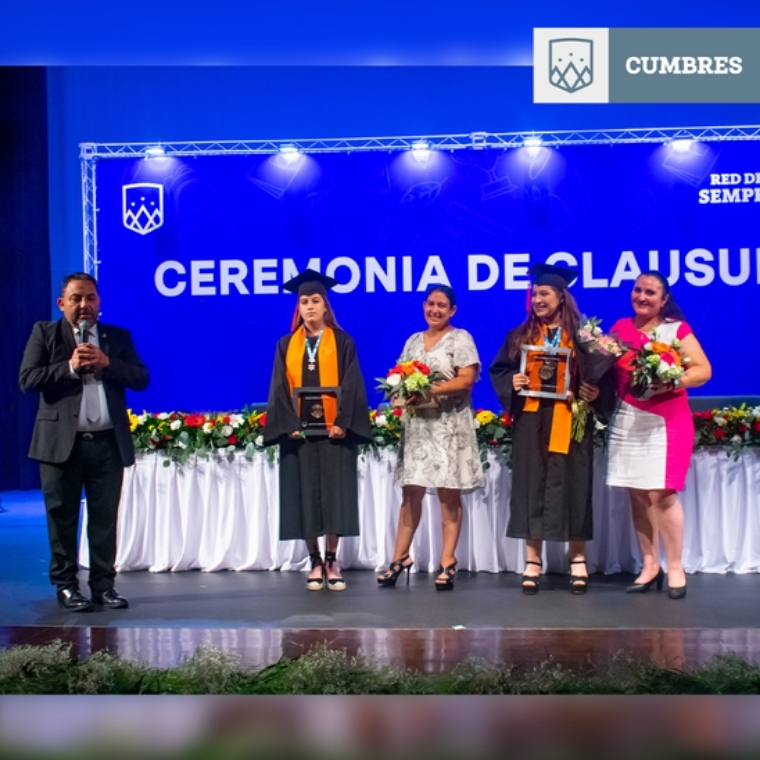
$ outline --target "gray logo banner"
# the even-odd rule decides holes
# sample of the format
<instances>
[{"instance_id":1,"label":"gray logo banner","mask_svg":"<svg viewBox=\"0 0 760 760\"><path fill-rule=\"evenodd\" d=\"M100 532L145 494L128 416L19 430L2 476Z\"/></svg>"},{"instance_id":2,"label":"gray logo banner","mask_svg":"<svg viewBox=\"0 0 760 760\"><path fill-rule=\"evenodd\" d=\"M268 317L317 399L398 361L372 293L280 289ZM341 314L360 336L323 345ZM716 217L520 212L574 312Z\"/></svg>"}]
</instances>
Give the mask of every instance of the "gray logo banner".
<instances>
[{"instance_id":1,"label":"gray logo banner","mask_svg":"<svg viewBox=\"0 0 760 760\"><path fill-rule=\"evenodd\" d=\"M760 102L760 29L609 29L609 102L674 103L736 103Z\"/></svg>"}]
</instances>

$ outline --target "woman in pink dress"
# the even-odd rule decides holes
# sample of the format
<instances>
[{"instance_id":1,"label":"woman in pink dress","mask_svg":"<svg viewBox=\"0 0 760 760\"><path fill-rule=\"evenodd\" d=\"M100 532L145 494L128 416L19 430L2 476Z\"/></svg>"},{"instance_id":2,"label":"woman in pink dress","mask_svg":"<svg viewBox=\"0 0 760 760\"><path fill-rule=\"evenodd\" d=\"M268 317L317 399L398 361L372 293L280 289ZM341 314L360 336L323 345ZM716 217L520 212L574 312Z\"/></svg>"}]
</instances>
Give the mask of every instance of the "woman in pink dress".
<instances>
[{"instance_id":1,"label":"woman in pink dress","mask_svg":"<svg viewBox=\"0 0 760 760\"><path fill-rule=\"evenodd\" d=\"M674 382L654 385L644 398L634 397L631 390L630 350L619 360L615 368L619 401L609 429L609 457L607 485L628 487L635 529L643 556L643 568L634 583L625 590L629 593L648 592L653 585L661 591L665 574L659 563L659 540L661 536L667 560L668 595L675 600L686 596L686 579L681 559L684 531L683 509L677 492L683 490L693 448L694 430L686 389L701 386L711 378L711 367L703 350L672 297L667 279L659 271L647 271L637 278L630 298L635 316L619 320L611 330L626 345L637 349L654 339L668 343L675 339L680 340L682 356L688 359L686 371Z\"/></svg>"}]
</instances>

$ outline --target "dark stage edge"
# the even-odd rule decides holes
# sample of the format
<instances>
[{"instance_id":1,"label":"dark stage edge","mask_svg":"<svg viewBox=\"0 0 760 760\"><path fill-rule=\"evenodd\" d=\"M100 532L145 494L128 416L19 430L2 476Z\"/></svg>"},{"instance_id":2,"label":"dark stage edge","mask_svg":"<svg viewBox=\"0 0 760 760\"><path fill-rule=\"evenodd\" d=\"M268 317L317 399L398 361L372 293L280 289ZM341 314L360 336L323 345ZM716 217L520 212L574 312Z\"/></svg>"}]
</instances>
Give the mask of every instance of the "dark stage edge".
<instances>
[{"instance_id":1,"label":"dark stage edge","mask_svg":"<svg viewBox=\"0 0 760 760\"><path fill-rule=\"evenodd\" d=\"M593 575L587 595L570 595L567 576L543 575L538 596L522 595L518 574L459 573L454 591L435 591L433 574L412 574L408 587L401 579L395 588L379 588L371 571L346 572L346 592L308 592L305 587L306 574L289 572L150 573L143 571L119 574L116 587L130 599L130 609L72 614L59 609L47 577L48 551L40 492L2 494L5 512L0 514L0 551L5 569L0 579L0 645L45 644L60 638L82 656L102 650L158 667L172 667L205 643L236 653L245 668L259 668L322 644L354 653L360 650L380 664L394 664L429 672L445 669L472 656L527 666L551 658L564 665L602 664L621 651L669 667L692 667L705 663L715 655L733 653L747 661L760 662L760 575L700 574L689 576L687 598L671 601L663 591L629 596L623 592L632 575ZM85 572L80 581L86 590Z\"/></svg>"}]
</instances>

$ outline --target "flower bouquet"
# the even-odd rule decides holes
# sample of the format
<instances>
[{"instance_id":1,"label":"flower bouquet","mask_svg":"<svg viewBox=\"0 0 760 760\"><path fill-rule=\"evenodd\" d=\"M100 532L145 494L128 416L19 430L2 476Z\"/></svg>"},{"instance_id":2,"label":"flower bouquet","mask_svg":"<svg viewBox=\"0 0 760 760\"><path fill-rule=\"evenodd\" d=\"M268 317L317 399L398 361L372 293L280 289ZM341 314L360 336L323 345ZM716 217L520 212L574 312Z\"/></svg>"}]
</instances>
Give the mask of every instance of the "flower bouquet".
<instances>
[{"instance_id":1,"label":"flower bouquet","mask_svg":"<svg viewBox=\"0 0 760 760\"><path fill-rule=\"evenodd\" d=\"M513 419L506 411L499 415L489 410L479 408L474 414L474 420L476 437L480 451L480 457L484 470L490 467L487 454L489 450L498 452L511 467L511 452L513 425Z\"/></svg>"},{"instance_id":2,"label":"flower bouquet","mask_svg":"<svg viewBox=\"0 0 760 760\"><path fill-rule=\"evenodd\" d=\"M400 362L389 371L385 378L376 378L379 383L376 390L383 390L385 399L400 400L405 400L411 414L414 406L421 407L431 400L431 392L433 383L446 379L440 372L431 370L427 365L416 360L411 360L406 362Z\"/></svg>"},{"instance_id":3,"label":"flower bouquet","mask_svg":"<svg viewBox=\"0 0 760 760\"><path fill-rule=\"evenodd\" d=\"M372 431L372 443L379 448L395 448L398 444L401 434L401 418L403 413L400 408L394 408L386 404L380 406L376 409L370 411L370 419Z\"/></svg>"},{"instance_id":4,"label":"flower bouquet","mask_svg":"<svg viewBox=\"0 0 760 760\"><path fill-rule=\"evenodd\" d=\"M240 413L193 413L173 412L136 414L130 409L128 415L134 446L137 451L160 451L165 455L164 466L168 466L173 462L184 464L193 454L205 457L212 455L219 456L230 455L241 449L247 459L252 459L255 451L263 449L263 430L266 420L266 413L246 408ZM270 462L274 456L274 448L269 447L268 452Z\"/></svg>"},{"instance_id":5,"label":"flower bouquet","mask_svg":"<svg viewBox=\"0 0 760 760\"><path fill-rule=\"evenodd\" d=\"M744 447L754 447L760 445L760 406L748 407L746 403L742 403L740 407L725 407L721 409L706 410L692 413L695 427L695 446L717 446L730 447L736 460Z\"/></svg>"},{"instance_id":6,"label":"flower bouquet","mask_svg":"<svg viewBox=\"0 0 760 760\"><path fill-rule=\"evenodd\" d=\"M652 335L652 339L639 349L634 349L635 354L630 365L632 370L631 387L631 392L633 396L640 399L647 398L653 394L653 385L671 383L685 373L684 364L688 363L689 359L681 355L681 344L676 338L670 344L657 340L656 330Z\"/></svg>"},{"instance_id":7,"label":"flower bouquet","mask_svg":"<svg viewBox=\"0 0 760 760\"><path fill-rule=\"evenodd\" d=\"M624 347L613 337L604 333L599 326L602 321L594 317L589 318L583 317L582 322L576 334L574 343L580 382L597 385L605 374L624 353ZM573 413L571 430L572 438L578 442L582 441L585 433L589 409L589 404L581 399L575 399L572 403L572 409Z\"/></svg>"}]
</instances>

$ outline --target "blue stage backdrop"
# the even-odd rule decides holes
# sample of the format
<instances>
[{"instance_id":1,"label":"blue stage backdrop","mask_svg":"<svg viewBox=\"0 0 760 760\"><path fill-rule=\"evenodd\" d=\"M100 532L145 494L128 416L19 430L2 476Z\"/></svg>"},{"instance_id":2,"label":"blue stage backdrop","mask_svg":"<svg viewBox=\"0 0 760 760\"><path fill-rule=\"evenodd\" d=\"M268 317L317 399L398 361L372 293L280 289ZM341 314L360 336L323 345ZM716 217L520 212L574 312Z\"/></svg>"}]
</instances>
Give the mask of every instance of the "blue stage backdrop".
<instances>
[{"instance_id":1,"label":"blue stage backdrop","mask_svg":"<svg viewBox=\"0 0 760 760\"><path fill-rule=\"evenodd\" d=\"M702 395L758 394L757 311L760 294L760 142L719 143L586 145L572 147L418 153L387 152L177 157L102 160L97 166L99 271L104 320L129 326L152 375L151 388L133 401L150 410L222 410L266 400L276 339L289 331L296 299L281 284L307 265L334 276L342 283L331 298L339 323L355 337L368 387L395 362L409 334L425 328L421 307L423 291L433 282L449 283L459 295L455 324L473 333L485 370L474 395L477 405L497 406L485 371L509 329L524 319L529 264L544 260L576 266L582 274L572 289L583 312L602 318L608 329L618 317L630 315L631 284L641 269L658 268L669 277L673 291L713 363L714 375Z\"/></svg>"}]
</instances>

